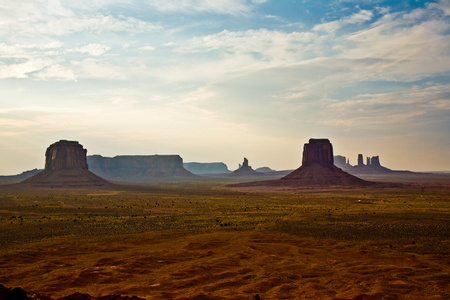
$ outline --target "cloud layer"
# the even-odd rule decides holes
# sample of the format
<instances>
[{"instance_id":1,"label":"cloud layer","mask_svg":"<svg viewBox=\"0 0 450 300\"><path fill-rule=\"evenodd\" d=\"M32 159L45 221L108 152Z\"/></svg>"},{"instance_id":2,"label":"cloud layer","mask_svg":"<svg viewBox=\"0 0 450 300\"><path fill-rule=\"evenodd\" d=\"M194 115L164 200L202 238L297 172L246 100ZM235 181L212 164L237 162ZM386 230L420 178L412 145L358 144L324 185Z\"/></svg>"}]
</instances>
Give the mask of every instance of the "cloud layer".
<instances>
[{"instance_id":1,"label":"cloud layer","mask_svg":"<svg viewBox=\"0 0 450 300\"><path fill-rule=\"evenodd\" d=\"M397 154L386 147L386 141L399 143L404 151L414 151L415 139L429 138L440 152L449 147L450 60L449 15L450 1L446 0L413 6L391 6L383 0L376 5L360 1L358 7L347 1L334 1L324 5L311 1L303 1L302 5L284 4L270 0L249 0L107 1L22 0L17 3L0 3L0 80L1 96L0 128L6 144L23 143L33 133L39 148L63 138L85 139L102 151L112 151L101 145L116 147L114 139L126 140L129 147L120 146L118 150L151 154L157 151L186 154L188 160L219 160L234 164L241 160L242 152L254 155L257 164L269 164L275 168L295 168L298 161L298 147L311 136L325 136L338 141L341 154L353 156L361 143L387 156ZM450 161L437 162L430 153L428 160L410 167L402 157L392 158L393 168L450 169ZM274 140L278 146L267 148ZM226 145L236 145L225 152Z\"/></svg>"}]
</instances>

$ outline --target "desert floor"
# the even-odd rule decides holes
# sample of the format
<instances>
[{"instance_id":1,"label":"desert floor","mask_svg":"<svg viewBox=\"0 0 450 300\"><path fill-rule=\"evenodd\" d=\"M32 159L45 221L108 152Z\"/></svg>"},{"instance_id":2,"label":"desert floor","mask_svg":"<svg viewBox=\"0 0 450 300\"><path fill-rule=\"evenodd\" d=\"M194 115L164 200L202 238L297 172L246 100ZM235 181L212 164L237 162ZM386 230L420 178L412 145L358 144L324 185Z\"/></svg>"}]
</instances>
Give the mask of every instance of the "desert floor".
<instances>
[{"instance_id":1,"label":"desert floor","mask_svg":"<svg viewBox=\"0 0 450 300\"><path fill-rule=\"evenodd\" d=\"M450 192L448 186L410 186L390 188L294 191L290 192L246 191L224 188L220 182L154 184L143 188L127 188L110 191L75 190L36 190L0 189L0 283L7 287L19 287L56 299L78 292L98 296L117 294L138 296L147 299L254 299L256 294L262 299L450 299Z\"/></svg>"}]
</instances>

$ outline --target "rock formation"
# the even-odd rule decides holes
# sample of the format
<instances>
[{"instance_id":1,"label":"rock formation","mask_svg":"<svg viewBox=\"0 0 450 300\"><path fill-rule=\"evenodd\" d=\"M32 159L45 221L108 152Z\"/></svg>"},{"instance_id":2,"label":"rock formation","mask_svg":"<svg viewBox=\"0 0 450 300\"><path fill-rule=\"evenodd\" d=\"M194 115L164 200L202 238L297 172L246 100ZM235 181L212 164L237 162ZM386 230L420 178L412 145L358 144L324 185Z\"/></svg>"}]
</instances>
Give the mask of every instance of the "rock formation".
<instances>
[{"instance_id":1,"label":"rock formation","mask_svg":"<svg viewBox=\"0 0 450 300\"><path fill-rule=\"evenodd\" d=\"M379 156L373 156L370 160L370 165L375 167L379 167L381 166L379 158Z\"/></svg>"},{"instance_id":2,"label":"rock formation","mask_svg":"<svg viewBox=\"0 0 450 300\"><path fill-rule=\"evenodd\" d=\"M328 167L332 166L334 162L332 145L328 139L310 139L309 142L304 145L302 162L302 166L308 166L317 163L324 166Z\"/></svg>"},{"instance_id":3,"label":"rock formation","mask_svg":"<svg viewBox=\"0 0 450 300\"><path fill-rule=\"evenodd\" d=\"M390 174L398 172L405 172L403 171L394 171L381 165L380 162L379 156L366 157L366 164L363 163L363 155L359 153L358 158L358 164L354 166L350 165L348 161L344 164L343 162L346 158L343 156L335 156L335 165L340 168L349 173L355 175L367 175L386 174Z\"/></svg>"},{"instance_id":4,"label":"rock formation","mask_svg":"<svg viewBox=\"0 0 450 300\"><path fill-rule=\"evenodd\" d=\"M315 186L340 186L365 185L367 182L343 171L335 166L332 145L328 139L310 139L309 143L305 144L303 153L302 166L296 170L281 179L281 180L290 185Z\"/></svg>"},{"instance_id":5,"label":"rock formation","mask_svg":"<svg viewBox=\"0 0 450 300\"><path fill-rule=\"evenodd\" d=\"M248 159L244 157L244 159L243 163L241 167L248 168L249 167L248 160Z\"/></svg>"},{"instance_id":6,"label":"rock formation","mask_svg":"<svg viewBox=\"0 0 450 300\"><path fill-rule=\"evenodd\" d=\"M206 163L190 162L188 163L183 163L184 168L190 172L198 175L209 174L223 174L230 173L230 171L225 163L221 162L213 163Z\"/></svg>"},{"instance_id":7,"label":"rock formation","mask_svg":"<svg viewBox=\"0 0 450 300\"><path fill-rule=\"evenodd\" d=\"M357 163L358 166L363 166L364 164L363 160L363 156L362 154L358 154L358 158Z\"/></svg>"},{"instance_id":8,"label":"rock formation","mask_svg":"<svg viewBox=\"0 0 450 300\"><path fill-rule=\"evenodd\" d=\"M122 182L130 182L143 183L158 180L166 180L192 178L197 177L183 167L183 159L178 155L153 155L131 156L126 156L104 157L100 155L87 156L88 163L92 172L108 180Z\"/></svg>"},{"instance_id":9,"label":"rock formation","mask_svg":"<svg viewBox=\"0 0 450 300\"><path fill-rule=\"evenodd\" d=\"M278 172L268 167L261 167L254 170L257 172L266 173L271 173Z\"/></svg>"},{"instance_id":10,"label":"rock formation","mask_svg":"<svg viewBox=\"0 0 450 300\"><path fill-rule=\"evenodd\" d=\"M347 160L345 156L337 155L338 156L334 156L334 164L339 167L341 166L345 166L347 164Z\"/></svg>"},{"instance_id":11,"label":"rock formation","mask_svg":"<svg viewBox=\"0 0 450 300\"><path fill-rule=\"evenodd\" d=\"M75 141L62 140L49 146L46 151L45 168L44 170L22 182L23 184L33 186L31 187L58 188L99 187L105 187L110 185L110 183L89 171L86 156L87 150L83 148L84 147Z\"/></svg>"},{"instance_id":12,"label":"rock formation","mask_svg":"<svg viewBox=\"0 0 450 300\"><path fill-rule=\"evenodd\" d=\"M53 144L48 147L45 154L46 158L45 163L45 170L51 170L55 171L62 170L66 170L76 168L87 170L88 169L87 158L86 159L87 150L81 145L76 141L61 140Z\"/></svg>"},{"instance_id":13,"label":"rock formation","mask_svg":"<svg viewBox=\"0 0 450 300\"><path fill-rule=\"evenodd\" d=\"M328 139L310 139L308 143L304 145L303 151L302 166L292 172L286 176L278 180L263 181L231 185L230 186L242 187L249 186L266 186L289 187L307 188L322 187L358 186L364 186L372 184L343 171L334 165L333 150L332 145Z\"/></svg>"},{"instance_id":14,"label":"rock formation","mask_svg":"<svg viewBox=\"0 0 450 300\"><path fill-rule=\"evenodd\" d=\"M229 175L229 176L234 177L249 177L260 176L264 175L264 174L254 171L251 166L249 166L248 159L246 158L244 158L243 165L242 163L241 167L230 174Z\"/></svg>"}]
</instances>

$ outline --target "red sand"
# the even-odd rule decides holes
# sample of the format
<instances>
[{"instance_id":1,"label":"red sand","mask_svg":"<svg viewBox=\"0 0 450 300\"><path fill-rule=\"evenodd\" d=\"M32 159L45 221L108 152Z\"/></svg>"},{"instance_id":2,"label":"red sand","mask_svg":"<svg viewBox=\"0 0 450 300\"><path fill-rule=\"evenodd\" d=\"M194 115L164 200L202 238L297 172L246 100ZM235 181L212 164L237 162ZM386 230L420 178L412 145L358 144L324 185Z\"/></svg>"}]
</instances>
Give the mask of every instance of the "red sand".
<instances>
[{"instance_id":1,"label":"red sand","mask_svg":"<svg viewBox=\"0 0 450 300\"><path fill-rule=\"evenodd\" d=\"M0 282L7 286L18 287L56 298L79 292L97 296L114 294L133 295L148 299L252 299L257 294L263 299L450 299L450 261L448 255L435 253L415 253L416 245L397 245L391 250L387 244L346 242L298 238L283 234L249 231L222 231L179 237L157 237L125 242L93 243L79 244L75 241L34 245L10 255L3 255L0 260Z\"/></svg>"}]
</instances>

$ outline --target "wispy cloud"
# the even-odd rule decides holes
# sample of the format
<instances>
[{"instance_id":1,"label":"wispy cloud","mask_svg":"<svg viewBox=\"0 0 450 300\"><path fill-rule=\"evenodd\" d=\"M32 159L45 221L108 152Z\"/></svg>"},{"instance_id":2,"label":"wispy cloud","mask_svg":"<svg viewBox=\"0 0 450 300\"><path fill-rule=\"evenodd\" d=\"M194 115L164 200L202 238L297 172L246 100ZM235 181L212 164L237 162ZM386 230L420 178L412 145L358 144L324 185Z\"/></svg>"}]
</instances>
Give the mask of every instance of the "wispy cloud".
<instances>
[{"instance_id":1,"label":"wispy cloud","mask_svg":"<svg viewBox=\"0 0 450 300\"><path fill-rule=\"evenodd\" d=\"M48 0L42 1L24 0L17 3L11 3L7 2L0 5L0 37L6 38L10 40L19 40L24 41L24 38L31 39L44 36L50 37L60 36L82 32L91 32L95 33L112 32L147 32L161 29L160 26L133 17L120 15L116 16L99 11L93 13L82 9L82 2L79 7L73 6L72 7L66 6L59 0ZM18 32L20 36L15 36Z\"/></svg>"},{"instance_id":2,"label":"wispy cloud","mask_svg":"<svg viewBox=\"0 0 450 300\"><path fill-rule=\"evenodd\" d=\"M435 8L442 11L447 16L449 16L450 14L450 1L448 0L440 0L436 3L430 3L429 6L431 8Z\"/></svg>"},{"instance_id":3,"label":"wispy cloud","mask_svg":"<svg viewBox=\"0 0 450 300\"><path fill-rule=\"evenodd\" d=\"M209 0L180 0L176 1L170 0L146 0L146 4L159 11L166 12L189 13L187 14L198 13L213 13L220 14L241 15L248 14L252 9L254 5L265 3L266 0L217 0L213 1Z\"/></svg>"},{"instance_id":4,"label":"wispy cloud","mask_svg":"<svg viewBox=\"0 0 450 300\"><path fill-rule=\"evenodd\" d=\"M76 81L77 79L75 74L72 70L65 67L59 64L52 64L34 75L36 79L47 80L71 81Z\"/></svg>"},{"instance_id":5,"label":"wispy cloud","mask_svg":"<svg viewBox=\"0 0 450 300\"><path fill-rule=\"evenodd\" d=\"M437 123L442 122L446 122L445 119L436 118L436 114L444 116L450 112L450 85L438 85L429 87L421 88L415 85L412 89L387 93L367 94L362 94L357 96L353 99L342 102L331 104L327 107L328 115L335 116L324 123L328 125L351 128L374 128L387 126L404 127L417 127L422 125L422 122L428 123L433 122Z\"/></svg>"},{"instance_id":6,"label":"wispy cloud","mask_svg":"<svg viewBox=\"0 0 450 300\"><path fill-rule=\"evenodd\" d=\"M74 50L82 53L86 53L93 56L99 56L109 51L112 48L109 46L95 43L91 43Z\"/></svg>"},{"instance_id":7,"label":"wispy cloud","mask_svg":"<svg viewBox=\"0 0 450 300\"><path fill-rule=\"evenodd\" d=\"M17 63L8 65L0 65L0 78L29 78L30 73L38 71L50 66L54 63L52 60L46 59L37 59L21 63Z\"/></svg>"},{"instance_id":8,"label":"wispy cloud","mask_svg":"<svg viewBox=\"0 0 450 300\"><path fill-rule=\"evenodd\" d=\"M340 29L344 26L350 24L358 24L363 23L367 21L369 21L373 18L373 14L371 11L365 10L361 10L361 11L350 16L337 20L325 23L318 24L313 27L313 31L317 31L329 33L333 34L335 32Z\"/></svg>"}]
</instances>

